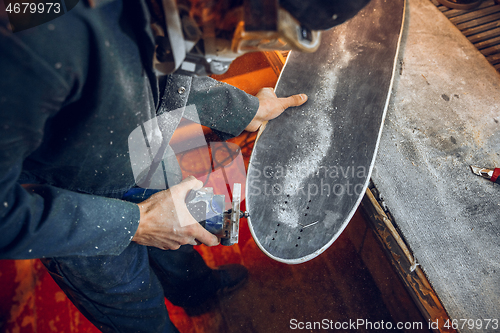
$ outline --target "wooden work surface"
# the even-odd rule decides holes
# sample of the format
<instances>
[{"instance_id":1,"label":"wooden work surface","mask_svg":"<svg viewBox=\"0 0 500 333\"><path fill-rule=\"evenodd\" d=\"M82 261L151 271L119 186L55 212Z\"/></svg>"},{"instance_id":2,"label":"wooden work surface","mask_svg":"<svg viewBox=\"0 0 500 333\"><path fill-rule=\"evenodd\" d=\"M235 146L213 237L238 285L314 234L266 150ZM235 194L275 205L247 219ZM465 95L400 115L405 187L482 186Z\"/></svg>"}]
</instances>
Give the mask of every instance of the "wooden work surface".
<instances>
[{"instance_id":1,"label":"wooden work surface","mask_svg":"<svg viewBox=\"0 0 500 333\"><path fill-rule=\"evenodd\" d=\"M471 173L469 165L489 167L500 166L500 75L446 17L429 0L409 0L406 15L407 20L400 53L399 72L396 77L372 179L387 208L417 261L425 273L451 318L458 320L460 332L492 332L492 324L484 331L487 319L500 319L500 187ZM481 319L483 330L471 329L459 319Z\"/></svg>"}]
</instances>

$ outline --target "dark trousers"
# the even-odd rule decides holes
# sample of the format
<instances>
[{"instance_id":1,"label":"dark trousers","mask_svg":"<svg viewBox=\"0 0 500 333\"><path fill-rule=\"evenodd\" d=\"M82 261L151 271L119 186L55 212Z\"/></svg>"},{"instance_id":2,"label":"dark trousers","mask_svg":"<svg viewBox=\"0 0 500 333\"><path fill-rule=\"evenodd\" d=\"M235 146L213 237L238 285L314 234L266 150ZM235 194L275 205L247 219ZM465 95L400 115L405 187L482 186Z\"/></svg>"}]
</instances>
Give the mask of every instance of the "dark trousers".
<instances>
[{"instance_id":1,"label":"dark trousers","mask_svg":"<svg viewBox=\"0 0 500 333\"><path fill-rule=\"evenodd\" d=\"M207 267L202 258L192 246L184 246L175 251L165 251L132 243L118 256L72 257L41 259L56 282L80 311L98 328L104 332L178 332L169 319L165 304L164 297L168 298L173 304L181 306L192 306L212 295L214 286L211 276L211 269Z\"/></svg>"}]
</instances>

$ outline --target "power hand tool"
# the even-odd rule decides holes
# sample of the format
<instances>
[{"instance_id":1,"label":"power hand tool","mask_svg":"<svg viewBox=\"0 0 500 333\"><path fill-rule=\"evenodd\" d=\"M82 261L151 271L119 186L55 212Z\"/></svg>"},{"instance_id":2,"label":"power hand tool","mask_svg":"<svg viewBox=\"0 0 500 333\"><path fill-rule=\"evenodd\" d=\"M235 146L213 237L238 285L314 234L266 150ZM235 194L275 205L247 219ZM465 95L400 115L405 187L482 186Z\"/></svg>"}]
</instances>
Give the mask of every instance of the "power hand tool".
<instances>
[{"instance_id":1,"label":"power hand tool","mask_svg":"<svg viewBox=\"0 0 500 333\"><path fill-rule=\"evenodd\" d=\"M186 197L186 205L192 216L208 231L217 236L221 239L221 245L230 246L238 243L239 229L239 222L241 217L248 217L248 213L240 212L241 194L241 184L235 183L233 187L231 208L225 211L225 195L214 195L213 188L205 187L199 190L191 190Z\"/></svg>"}]
</instances>

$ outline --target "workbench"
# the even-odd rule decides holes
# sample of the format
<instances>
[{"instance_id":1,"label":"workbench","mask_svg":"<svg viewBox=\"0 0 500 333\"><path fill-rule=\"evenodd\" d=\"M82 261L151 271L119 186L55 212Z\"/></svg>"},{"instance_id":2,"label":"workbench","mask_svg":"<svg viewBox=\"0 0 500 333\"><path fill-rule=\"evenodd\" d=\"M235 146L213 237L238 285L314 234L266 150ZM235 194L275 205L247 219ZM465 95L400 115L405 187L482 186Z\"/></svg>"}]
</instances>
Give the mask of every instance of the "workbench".
<instances>
[{"instance_id":1,"label":"workbench","mask_svg":"<svg viewBox=\"0 0 500 333\"><path fill-rule=\"evenodd\" d=\"M435 292L451 320L455 319L460 332L494 331L490 322L488 330L483 329L488 319L500 319L500 186L473 174L468 165L484 167L500 167L500 75L484 57L429 0L407 0L405 26L390 104L387 113L372 178L373 192L379 194L379 203L410 252L407 271L412 272L417 268L422 271ZM483 325L482 330L472 329L460 319L480 320Z\"/></svg>"}]
</instances>

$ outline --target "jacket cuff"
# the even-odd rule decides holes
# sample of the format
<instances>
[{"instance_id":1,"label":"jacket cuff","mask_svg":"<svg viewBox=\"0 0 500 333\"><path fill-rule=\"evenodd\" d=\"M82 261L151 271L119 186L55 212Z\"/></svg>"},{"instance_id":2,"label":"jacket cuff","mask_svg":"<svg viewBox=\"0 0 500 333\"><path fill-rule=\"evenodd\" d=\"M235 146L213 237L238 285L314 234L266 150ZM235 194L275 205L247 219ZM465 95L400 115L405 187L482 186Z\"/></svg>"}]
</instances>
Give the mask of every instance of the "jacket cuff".
<instances>
[{"instance_id":1,"label":"jacket cuff","mask_svg":"<svg viewBox=\"0 0 500 333\"><path fill-rule=\"evenodd\" d=\"M77 193L46 185L23 185L24 189L18 185L5 200L0 227L0 258L11 259L29 259L45 257L119 255L130 243L138 228L140 217L139 208L136 204L120 200L85 194Z\"/></svg>"}]
</instances>

